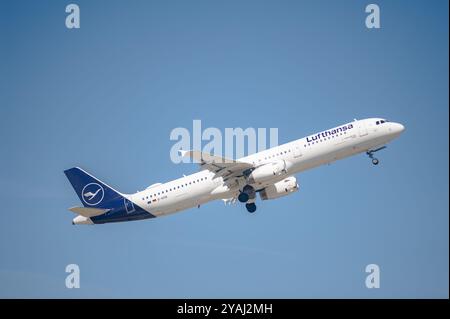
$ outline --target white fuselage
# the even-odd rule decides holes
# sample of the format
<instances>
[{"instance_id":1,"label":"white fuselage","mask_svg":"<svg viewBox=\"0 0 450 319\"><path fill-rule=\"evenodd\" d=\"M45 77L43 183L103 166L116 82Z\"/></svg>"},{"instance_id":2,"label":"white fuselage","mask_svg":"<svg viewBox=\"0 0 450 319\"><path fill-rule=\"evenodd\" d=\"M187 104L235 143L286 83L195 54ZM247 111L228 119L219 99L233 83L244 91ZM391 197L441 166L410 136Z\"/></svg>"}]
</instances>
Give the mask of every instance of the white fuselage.
<instances>
[{"instance_id":1,"label":"white fuselage","mask_svg":"<svg viewBox=\"0 0 450 319\"><path fill-rule=\"evenodd\" d=\"M248 163L257 167L277 161L285 161L287 168L287 175L274 176L272 180L261 183L255 183L251 185L257 190L262 189L285 178L306 170L382 146L399 136L404 129L401 124L389 122L380 123L382 119L376 118L355 121L284 144L238 159L238 161ZM216 177L214 173L208 170L204 170L163 184L157 184L134 194L126 195L129 200L156 216L168 215L179 211L198 206L213 200L231 198L236 196L248 182L244 177L238 177L225 183L221 176Z\"/></svg>"}]
</instances>

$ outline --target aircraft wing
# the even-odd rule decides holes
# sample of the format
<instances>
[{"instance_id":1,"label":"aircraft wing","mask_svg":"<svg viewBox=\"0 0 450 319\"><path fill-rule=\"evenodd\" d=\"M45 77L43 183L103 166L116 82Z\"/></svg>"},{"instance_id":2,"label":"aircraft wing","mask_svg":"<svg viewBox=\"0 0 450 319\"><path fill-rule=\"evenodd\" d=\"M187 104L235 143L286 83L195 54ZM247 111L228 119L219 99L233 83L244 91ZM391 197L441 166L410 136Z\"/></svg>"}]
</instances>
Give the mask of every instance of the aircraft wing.
<instances>
[{"instance_id":1,"label":"aircraft wing","mask_svg":"<svg viewBox=\"0 0 450 319\"><path fill-rule=\"evenodd\" d=\"M225 181L232 177L236 177L243 176L246 170L254 168L255 167L251 164L230 159L218 156L212 155L199 151L192 151L194 150L186 151L180 150L181 155L184 157L189 157L199 164L202 170L203 168L215 173L218 176L222 176Z\"/></svg>"}]
</instances>

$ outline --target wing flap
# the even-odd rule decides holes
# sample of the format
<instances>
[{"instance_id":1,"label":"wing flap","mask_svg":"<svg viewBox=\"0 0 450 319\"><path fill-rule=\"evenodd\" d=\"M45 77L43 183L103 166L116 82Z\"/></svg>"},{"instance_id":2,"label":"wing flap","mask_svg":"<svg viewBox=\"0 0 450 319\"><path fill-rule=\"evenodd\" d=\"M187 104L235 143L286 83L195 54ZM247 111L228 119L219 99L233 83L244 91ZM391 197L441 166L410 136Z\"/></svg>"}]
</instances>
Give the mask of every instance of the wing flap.
<instances>
[{"instance_id":1,"label":"wing flap","mask_svg":"<svg viewBox=\"0 0 450 319\"><path fill-rule=\"evenodd\" d=\"M213 155L199 151L189 150L191 151L186 151L180 150L181 155L184 157L189 157L199 164L202 169L206 169L214 173L218 176L221 176L225 179L235 176L243 175L243 172L254 167L252 164L222 157Z\"/></svg>"},{"instance_id":2,"label":"wing flap","mask_svg":"<svg viewBox=\"0 0 450 319\"><path fill-rule=\"evenodd\" d=\"M186 151L180 150L181 155L184 157L189 157L198 163L202 164L205 163L229 164L232 164L237 162L234 160L219 156L212 155L204 152L192 150Z\"/></svg>"}]
</instances>

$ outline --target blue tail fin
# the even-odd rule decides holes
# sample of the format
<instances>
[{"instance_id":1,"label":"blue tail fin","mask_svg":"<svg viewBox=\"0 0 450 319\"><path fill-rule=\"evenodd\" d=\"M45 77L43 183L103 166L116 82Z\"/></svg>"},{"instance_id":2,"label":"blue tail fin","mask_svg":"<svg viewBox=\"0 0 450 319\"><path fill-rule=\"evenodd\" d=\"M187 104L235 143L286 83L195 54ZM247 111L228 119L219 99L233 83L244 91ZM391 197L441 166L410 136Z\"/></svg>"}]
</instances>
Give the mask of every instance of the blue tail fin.
<instances>
[{"instance_id":1,"label":"blue tail fin","mask_svg":"<svg viewBox=\"0 0 450 319\"><path fill-rule=\"evenodd\" d=\"M121 194L112 188L83 170L77 167L76 167L63 171L69 180L78 196L85 207L102 208L108 208L108 202L110 206L110 203L116 200L124 197Z\"/></svg>"}]
</instances>

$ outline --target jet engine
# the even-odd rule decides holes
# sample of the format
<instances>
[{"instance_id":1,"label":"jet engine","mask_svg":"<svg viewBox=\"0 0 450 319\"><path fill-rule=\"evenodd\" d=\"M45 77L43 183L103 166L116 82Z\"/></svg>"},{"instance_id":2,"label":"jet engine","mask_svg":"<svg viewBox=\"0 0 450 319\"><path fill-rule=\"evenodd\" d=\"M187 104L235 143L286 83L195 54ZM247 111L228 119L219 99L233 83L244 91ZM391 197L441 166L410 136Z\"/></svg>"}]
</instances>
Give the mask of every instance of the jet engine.
<instances>
[{"instance_id":1,"label":"jet engine","mask_svg":"<svg viewBox=\"0 0 450 319\"><path fill-rule=\"evenodd\" d=\"M249 184L261 183L265 183L278 176L287 175L289 169L291 165L290 162L286 162L285 160L279 160L274 162L263 165L259 167L252 171L250 175L248 176L248 180Z\"/></svg>"},{"instance_id":2,"label":"jet engine","mask_svg":"<svg viewBox=\"0 0 450 319\"><path fill-rule=\"evenodd\" d=\"M260 196L262 200L275 199L292 193L298 191L299 187L296 177L291 176L283 180L268 186L261 191L260 192Z\"/></svg>"}]
</instances>

